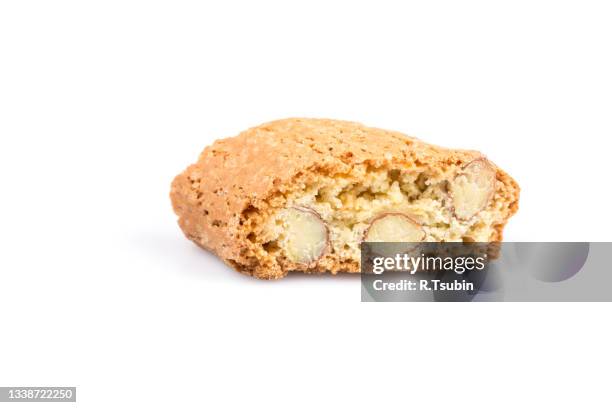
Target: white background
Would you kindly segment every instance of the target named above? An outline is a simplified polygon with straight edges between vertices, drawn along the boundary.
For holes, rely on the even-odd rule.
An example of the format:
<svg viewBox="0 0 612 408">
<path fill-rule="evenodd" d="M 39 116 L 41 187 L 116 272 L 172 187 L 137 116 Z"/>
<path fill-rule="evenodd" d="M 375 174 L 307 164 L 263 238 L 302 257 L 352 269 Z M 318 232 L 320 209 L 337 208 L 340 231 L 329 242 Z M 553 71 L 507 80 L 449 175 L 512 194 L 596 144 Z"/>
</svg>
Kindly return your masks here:
<svg viewBox="0 0 612 408">
<path fill-rule="evenodd" d="M 55 1 L 4 1 L 0 6 L 0 385 L 76 385 L 80 407 L 132 406 L 162 407 L 383 406 L 610 406 L 610 305 L 598 304 L 361 304 L 358 277 L 290 277 L 278 282 L 263 282 L 237 274 L 183 238 L 168 200 L 170 182 L 208 143 L 266 121 L 291 116 L 339 118 L 401 131 L 436 144 L 480 150 L 516 178 L 522 187 L 521 208 L 506 230 L 506 240 L 610 240 L 609 138 L 612 134 L 612 13 L 606 2 L 575 1 L 451 2 L 309 2 Z"/>
</svg>

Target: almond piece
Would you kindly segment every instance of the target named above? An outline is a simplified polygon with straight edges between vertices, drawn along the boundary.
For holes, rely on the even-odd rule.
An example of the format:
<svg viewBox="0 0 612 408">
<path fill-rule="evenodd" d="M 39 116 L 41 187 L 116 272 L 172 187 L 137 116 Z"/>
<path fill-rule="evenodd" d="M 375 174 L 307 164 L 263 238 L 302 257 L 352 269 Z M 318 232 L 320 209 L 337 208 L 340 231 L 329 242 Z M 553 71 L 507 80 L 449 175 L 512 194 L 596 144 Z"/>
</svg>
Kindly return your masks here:
<svg viewBox="0 0 612 408">
<path fill-rule="evenodd" d="M 318 213 L 311 209 L 294 207 L 286 210 L 284 215 L 285 231 L 284 247 L 287 258 L 294 263 L 303 264 L 310 264 L 318 260 L 326 251 L 329 245 L 329 232 L 327 226 Z"/>
<path fill-rule="evenodd" d="M 456 218 L 463 220 L 468 220 L 485 208 L 486 208 L 495 191 L 496 172 L 493 166 L 484 158 L 478 158 L 467 164 L 449 185 L 449 193 L 452 200 L 453 212 Z"/>
<path fill-rule="evenodd" d="M 402 213 L 384 213 L 375 218 L 370 224 L 365 234 L 364 241 L 369 242 L 421 242 L 425 237 L 425 233 L 420 224 L 409 216 Z"/>
</svg>

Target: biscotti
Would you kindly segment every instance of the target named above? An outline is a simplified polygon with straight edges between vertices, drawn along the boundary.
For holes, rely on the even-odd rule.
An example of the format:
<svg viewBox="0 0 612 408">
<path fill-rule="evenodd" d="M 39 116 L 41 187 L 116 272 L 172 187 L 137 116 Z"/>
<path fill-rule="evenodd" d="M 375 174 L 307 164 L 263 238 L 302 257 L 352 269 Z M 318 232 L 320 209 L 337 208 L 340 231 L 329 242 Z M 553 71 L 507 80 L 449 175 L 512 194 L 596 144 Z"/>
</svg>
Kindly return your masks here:
<svg viewBox="0 0 612 408">
<path fill-rule="evenodd" d="M 482 242 L 501 241 L 503 229 L 508 220 L 518 209 L 519 187 L 513 179 L 479 152 L 441 148 L 396 132 L 367 127 L 357 123 L 323 119 L 284 119 L 252 128 L 234 137 L 218 140 L 204 150 L 197 161 L 174 179 L 171 189 L 171 199 L 181 228 L 187 237 L 201 247 L 213 252 L 236 270 L 263 279 L 281 278 L 291 271 L 311 273 L 360 272 L 360 245 L 362 241 L 383 242 Z"/>
</svg>

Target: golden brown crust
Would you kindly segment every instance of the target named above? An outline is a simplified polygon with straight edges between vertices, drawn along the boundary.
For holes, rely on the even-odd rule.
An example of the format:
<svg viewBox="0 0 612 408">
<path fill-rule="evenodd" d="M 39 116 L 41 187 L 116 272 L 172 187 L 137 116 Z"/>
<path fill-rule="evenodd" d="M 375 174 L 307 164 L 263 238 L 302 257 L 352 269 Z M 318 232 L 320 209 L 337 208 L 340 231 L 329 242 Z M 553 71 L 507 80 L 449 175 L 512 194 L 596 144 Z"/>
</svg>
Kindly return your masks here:
<svg viewBox="0 0 612 408">
<path fill-rule="evenodd" d="M 252 128 L 234 137 L 218 140 L 204 149 L 197 161 L 174 179 L 170 193 L 175 213 L 179 216 L 179 225 L 187 237 L 202 247 L 213 252 L 234 268 L 242 272 L 262 278 L 276 278 L 284 276 L 291 265 L 280 265 L 270 260 L 262 253 L 261 246 L 254 243 L 248 226 L 261 210 L 284 200 L 284 194 L 297 183 L 306 183 L 310 174 L 321 172 L 332 175 L 349 173 L 353 166 L 363 164 L 375 167 L 398 166 L 405 168 L 462 166 L 483 155 L 478 151 L 452 150 L 428 144 L 397 132 L 368 127 L 352 122 L 323 119 L 306 119 L 296 118 L 275 121 Z M 515 197 L 510 205 L 511 215 L 518 209 L 519 187 L 513 179 L 496 166 L 497 192 Z M 342 271 L 359 272 L 359 266 L 352 261 L 339 264 L 337 260 L 323 259 L 316 268 L 304 272 Z M 504 223 L 495 227 L 496 233 L 491 240 L 501 240 Z"/>
</svg>

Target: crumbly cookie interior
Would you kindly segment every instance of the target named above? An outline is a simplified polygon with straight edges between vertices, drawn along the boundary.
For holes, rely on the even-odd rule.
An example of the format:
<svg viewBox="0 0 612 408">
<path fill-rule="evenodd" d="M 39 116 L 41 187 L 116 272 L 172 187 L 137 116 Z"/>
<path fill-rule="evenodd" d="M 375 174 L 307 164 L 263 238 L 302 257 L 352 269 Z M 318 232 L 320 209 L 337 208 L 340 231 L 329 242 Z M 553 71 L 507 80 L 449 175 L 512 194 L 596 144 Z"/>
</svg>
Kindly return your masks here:
<svg viewBox="0 0 612 408">
<path fill-rule="evenodd" d="M 360 243 L 367 239 L 367 234 L 374 221 L 387 214 L 395 216 L 396 220 L 389 218 L 384 228 L 388 229 L 390 237 L 404 237 L 406 241 L 418 235 L 421 241 L 435 242 L 488 242 L 494 237 L 496 226 L 504 223 L 508 213 L 508 203 L 503 200 L 503 185 L 499 185 L 487 200 L 481 208 L 477 208 L 473 216 L 466 217 L 458 216 L 457 206 L 453 201 L 453 182 L 456 190 L 467 194 L 468 207 L 474 207 L 475 195 L 485 196 L 472 188 L 479 188 L 480 179 L 469 190 L 466 186 L 471 176 L 469 171 L 450 166 L 442 171 L 425 168 L 404 169 L 400 168 L 375 168 L 365 165 L 357 165 L 349 174 L 329 175 L 322 174 L 288 192 L 281 207 L 271 206 L 266 217 L 262 217 L 256 239 L 269 256 L 300 263 L 294 244 L 298 238 L 303 242 L 311 239 L 311 245 L 304 249 L 308 254 L 303 263 L 310 264 L 317 261 L 312 254 L 313 246 L 320 245 L 320 240 L 325 234 L 326 248 L 321 251 L 321 256 L 331 256 L 342 261 L 360 262 Z M 394 230 L 392 223 L 398 221 L 397 215 L 404 215 L 423 232 L 422 237 L 400 225 Z M 296 229 L 296 211 L 304 213 L 298 216 L 300 223 Z M 325 231 L 315 225 L 319 220 Z M 311 234 L 319 234 L 319 240 Z"/>
</svg>

